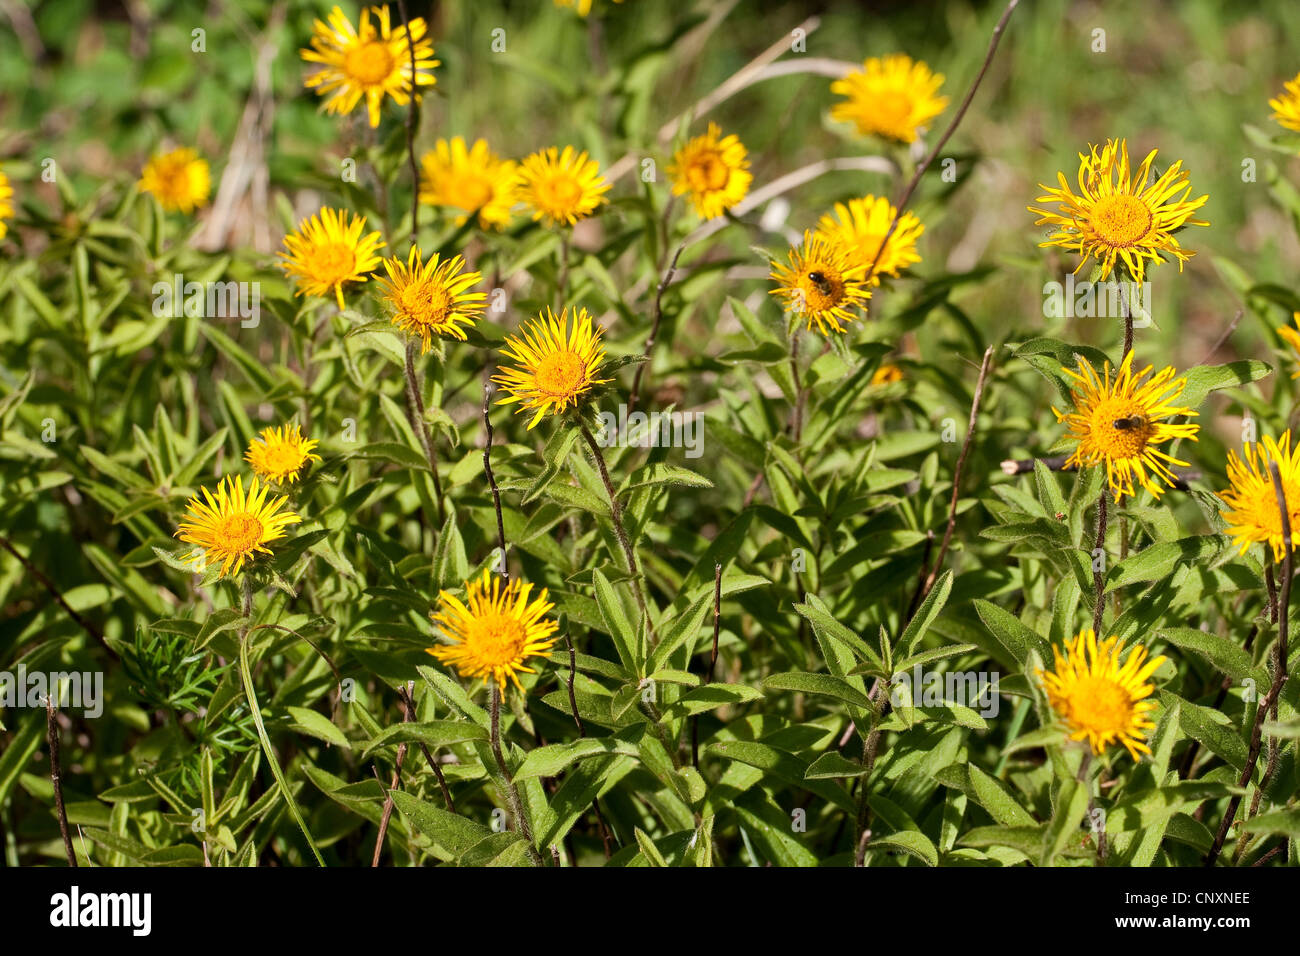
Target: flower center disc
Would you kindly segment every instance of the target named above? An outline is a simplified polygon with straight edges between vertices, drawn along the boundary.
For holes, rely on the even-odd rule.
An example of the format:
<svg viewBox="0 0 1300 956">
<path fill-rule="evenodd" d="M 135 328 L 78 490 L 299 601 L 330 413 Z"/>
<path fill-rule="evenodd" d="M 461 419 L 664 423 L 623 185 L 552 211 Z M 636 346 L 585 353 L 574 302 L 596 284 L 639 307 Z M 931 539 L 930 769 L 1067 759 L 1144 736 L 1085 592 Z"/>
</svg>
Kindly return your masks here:
<svg viewBox="0 0 1300 956">
<path fill-rule="evenodd" d="M 474 621 L 474 631 L 465 642 L 467 647 L 472 647 L 478 663 L 487 668 L 497 667 L 518 661 L 523 655 L 527 634 L 521 622 L 511 616 L 488 611 Z"/>
<path fill-rule="evenodd" d="M 271 445 L 264 451 L 265 462 L 271 472 L 286 472 L 295 471 L 302 465 L 302 456 L 296 447 L 288 444 L 280 443 Z"/>
<path fill-rule="evenodd" d="M 402 290 L 400 301 L 402 310 L 420 324 L 427 326 L 444 324 L 451 309 L 451 298 L 444 287 L 427 283 L 409 286 Z"/>
<path fill-rule="evenodd" d="M 263 525 L 259 519 L 249 513 L 238 513 L 226 517 L 214 528 L 213 541 L 219 549 L 232 553 L 243 553 L 251 551 L 260 543 L 263 531 Z"/>
<path fill-rule="evenodd" d="M 1151 210 L 1138 198 L 1127 195 L 1113 195 L 1100 200 L 1094 207 L 1090 220 L 1092 228 L 1099 238 L 1108 245 L 1114 247 L 1130 246 L 1140 241 L 1150 233 L 1153 221 Z"/>
<path fill-rule="evenodd" d="M 354 47 L 345 54 L 344 69 L 347 74 L 359 83 L 365 85 L 378 85 L 391 75 L 394 65 L 393 56 L 384 42 L 372 41 Z"/>
<path fill-rule="evenodd" d="M 345 244 L 337 243 L 327 243 L 316 247 L 315 252 L 315 263 L 318 274 L 322 276 L 349 278 L 355 273 L 355 257 L 351 248 Z"/>
<path fill-rule="evenodd" d="M 570 176 L 564 175 L 555 175 L 539 182 L 537 188 L 538 195 L 544 205 L 554 210 L 570 210 L 576 205 L 582 194 L 581 186 Z"/>
<path fill-rule="evenodd" d="M 468 211 L 476 211 L 487 204 L 492 197 L 493 190 L 490 182 L 482 177 L 468 176 L 460 183 L 461 206 Z"/>
<path fill-rule="evenodd" d="M 880 121 L 879 125 L 891 127 L 907 125 L 907 121 L 913 111 L 913 99 L 905 93 L 894 91 L 878 93 L 872 103 L 872 108 Z"/>
<path fill-rule="evenodd" d="M 729 178 L 729 169 L 716 154 L 707 154 L 698 158 L 687 170 L 687 177 L 692 189 L 696 192 L 717 191 L 725 188 Z"/>
<path fill-rule="evenodd" d="M 822 312 L 836 307 L 843 300 L 845 288 L 843 281 L 839 274 L 823 269 L 814 268 L 805 273 L 799 286 L 803 293 L 807 310 L 814 312 Z M 821 277 L 820 283 L 810 277 L 813 272 L 819 272 Z"/>
<path fill-rule="evenodd" d="M 1132 713 L 1132 702 L 1127 691 L 1112 679 L 1088 676 L 1080 679 L 1073 689 L 1069 699 L 1071 719 L 1079 726 L 1101 734 L 1118 733 L 1128 727 Z"/>
<path fill-rule="evenodd" d="M 568 397 L 575 395 L 583 383 L 586 367 L 582 359 L 575 351 L 565 349 L 548 355 L 542 359 L 536 371 L 535 378 L 538 390 L 549 396 Z"/>
<path fill-rule="evenodd" d="M 1103 403 L 1095 411 L 1096 430 L 1099 443 L 1111 458 L 1139 458 L 1155 433 L 1155 426 L 1145 414 L 1144 409 L 1128 401 Z"/>
</svg>

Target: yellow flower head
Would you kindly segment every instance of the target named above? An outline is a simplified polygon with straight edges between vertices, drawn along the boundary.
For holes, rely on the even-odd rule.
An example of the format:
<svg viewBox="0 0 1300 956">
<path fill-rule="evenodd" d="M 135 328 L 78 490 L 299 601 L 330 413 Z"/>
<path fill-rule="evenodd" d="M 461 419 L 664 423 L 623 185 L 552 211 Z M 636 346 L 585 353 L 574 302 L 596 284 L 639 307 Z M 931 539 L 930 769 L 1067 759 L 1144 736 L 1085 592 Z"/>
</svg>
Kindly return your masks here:
<svg viewBox="0 0 1300 956">
<path fill-rule="evenodd" d="M 326 207 L 321 209 L 319 214 L 301 222 L 297 230 L 283 238 L 286 251 L 277 254 L 284 260 L 279 267 L 296 282 L 296 295 L 325 296 L 334 291 L 340 309 L 344 308 L 342 287 L 345 282 L 366 281 L 366 274 L 378 267 L 381 261 L 376 252 L 385 245 L 378 231 L 362 236 L 366 221 L 363 216 L 351 217 L 347 213 Z"/>
<path fill-rule="evenodd" d="M 905 377 L 905 373 L 901 367 L 892 363 L 885 363 L 878 367 L 873 376 L 870 384 L 874 386 L 881 386 L 903 381 Z"/>
<path fill-rule="evenodd" d="M 848 204 L 836 203 L 833 215 L 822 215 L 817 231 L 832 244 L 837 244 L 849 250 L 851 257 L 869 269 L 879 251 L 881 255 L 873 273 L 868 277 L 871 285 L 878 285 L 882 274 L 897 276 L 901 270 L 922 260 L 916 250 L 916 241 L 924 231 L 924 226 L 912 212 L 904 212 L 881 253 L 880 246 L 897 212 L 887 198 L 868 195 L 860 199 L 851 199 Z"/>
<path fill-rule="evenodd" d="M 769 293 L 784 298 L 787 311 L 806 318 L 808 330 L 815 324 L 821 334 L 828 335 L 830 331 L 844 332 L 846 323 L 853 320 L 853 310 L 865 307 L 872 293 L 863 280 L 866 266 L 855 259 L 843 243 L 830 241 L 825 236 L 805 231 L 802 247 L 789 250 L 789 265 L 773 262 L 770 276 L 779 286 Z"/>
<path fill-rule="evenodd" d="M 1284 84 L 1284 91 L 1274 98 L 1269 100 L 1269 105 L 1274 111 L 1272 118 L 1285 128 L 1296 131 L 1300 131 L 1300 72 L 1296 77 Z"/>
<path fill-rule="evenodd" d="M 256 475 L 267 481 L 294 483 L 298 478 L 300 473 L 309 462 L 323 460 L 312 451 L 320 443 L 316 440 L 308 440 L 301 435 L 299 425 L 287 424 L 281 428 L 266 427 L 259 437 L 253 438 L 244 457 Z"/>
<path fill-rule="evenodd" d="M 1282 338 L 1287 342 L 1296 353 L 1300 357 L 1300 331 L 1289 326 L 1277 327 L 1277 331 Z M 1300 312 L 1293 312 L 1293 321 L 1299 329 L 1300 327 Z M 1297 371 L 1292 373 L 1292 378 L 1300 378 L 1300 368 Z"/>
<path fill-rule="evenodd" d="M 1152 167 L 1158 150 L 1152 150 L 1133 173 L 1125 140 L 1109 140 L 1100 152 L 1092 145 L 1089 154 L 1079 154 L 1078 195 L 1073 192 L 1063 173 L 1058 173 L 1059 189 L 1040 184 L 1045 193 L 1035 201 L 1057 203 L 1055 212 L 1031 206 L 1028 210 L 1040 216 L 1035 225 L 1051 224 L 1057 230 L 1039 246 L 1058 246 L 1078 253 L 1081 257 L 1075 272 L 1079 272 L 1091 257 L 1101 266 L 1100 280 L 1106 280 L 1120 260 L 1134 280 L 1144 282 L 1146 262 L 1161 263 L 1167 254 L 1182 266 L 1194 253 L 1183 249 L 1173 233 L 1188 225 L 1209 226 L 1208 222 L 1190 218 L 1193 212 L 1205 204 L 1208 194 L 1189 201 L 1191 185 L 1179 159 L 1152 181 Z"/>
<path fill-rule="evenodd" d="M 429 648 L 428 652 L 444 663 L 454 666 L 462 677 L 496 681 L 504 693 L 507 677 L 522 691 L 518 674 L 537 672 L 525 662 L 531 657 L 548 657 L 559 624 L 545 617 L 553 608 L 546 589 L 530 601 L 532 585 L 512 578 L 503 588 L 499 578 L 485 569 L 481 581 L 466 583 L 467 594 L 464 603 L 447 591 L 440 591 L 438 611 L 430 616 L 451 644 Z"/>
<path fill-rule="evenodd" d="M 668 171 L 673 180 L 673 195 L 688 195 L 698 215 L 705 220 L 717 218 L 744 198 L 752 181 L 746 149 L 735 135 L 722 136 L 720 128 L 711 122 L 705 134 L 692 139 L 676 152 Z"/>
<path fill-rule="evenodd" d="M 569 329 L 569 310 L 565 309 L 557 319 L 548 307 L 546 314 L 530 321 L 522 337 L 508 336 L 501 355 L 521 365 L 516 368 L 504 368 L 492 379 L 509 394 L 499 404 L 521 403 L 521 410 L 536 410 L 528 426 L 530 430 L 553 408 L 558 413 L 578 403 L 581 397 L 595 386 L 611 380 L 597 378 L 604 359 L 604 349 L 600 342 L 604 327 L 593 327 L 593 320 L 585 308 L 577 308 Z"/>
<path fill-rule="evenodd" d="M 882 58 L 869 58 L 864 63 L 862 71 L 853 71 L 831 84 L 831 92 L 848 97 L 847 101 L 834 104 L 830 113 L 834 120 L 852 121 L 862 135 L 875 135 L 905 143 L 914 142 L 920 129 L 942 113 L 948 104 L 948 97 L 935 95 L 945 80 L 943 75 L 933 73 L 923 61 L 914 62 L 906 54 L 897 54 Z"/>
<path fill-rule="evenodd" d="M 1082 468 L 1106 463 L 1109 485 L 1117 499 L 1135 494 L 1134 480 L 1157 498 L 1164 492 L 1157 478 L 1173 486 L 1177 480 L 1167 465 L 1187 465 L 1154 447 L 1172 439 L 1197 440 L 1198 424 L 1175 424 L 1167 420 L 1177 416 L 1196 416 L 1197 411 L 1173 404 L 1186 387 L 1186 378 L 1174 378 L 1175 370 L 1169 366 L 1144 383 L 1154 367 L 1148 366 L 1135 374 L 1132 370 L 1133 352 L 1129 352 L 1112 380 L 1112 369 L 1108 361 L 1101 376 L 1086 359 L 1080 357 L 1078 371 L 1062 369 L 1076 384 L 1071 388 L 1075 411 L 1065 414 L 1053 407 L 1057 420 L 1068 425 L 1067 437 L 1079 443 L 1065 465 Z"/>
<path fill-rule="evenodd" d="M 490 151 L 487 142 L 478 138 L 468 150 L 463 137 L 455 137 L 450 142 L 440 138 L 432 151 L 426 153 L 421 161 L 420 201 L 425 204 L 451 207 L 465 212 L 457 218 L 457 225 L 463 225 L 470 214 L 477 213 L 480 228 L 502 228 L 510 222 L 512 208 L 516 202 L 519 177 L 518 166 L 514 161 L 502 159 Z"/>
<path fill-rule="evenodd" d="M 434 51 L 423 18 L 413 18 L 408 27 L 391 28 L 389 10 L 386 6 L 363 9 L 356 30 L 339 7 L 334 6 L 327 23 L 315 20 L 310 49 L 299 51 L 303 60 L 323 66 L 304 80 L 305 87 L 328 97 L 324 105 L 325 111 L 332 114 L 349 114 L 364 96 L 366 101 L 370 126 L 378 127 L 383 98 L 389 95 L 398 106 L 408 103 L 412 88 L 411 40 L 415 43 L 415 85 L 432 86 L 437 82 L 432 72 L 441 62 L 433 58 Z M 372 13 L 378 22 L 371 22 Z"/>
<path fill-rule="evenodd" d="M 465 261 L 460 255 L 442 262 L 436 252 L 429 262 L 422 264 L 419 247 L 412 247 L 405 265 L 397 257 L 383 260 L 389 278 L 378 280 L 384 299 L 393 308 L 392 323 L 404 331 L 420 336 L 423 352 L 427 352 L 434 336 L 445 336 L 465 341 L 466 335 L 457 323 L 472 325 L 476 316 L 480 315 L 487 294 L 467 291 L 482 280 L 480 272 L 464 272 Z"/>
<path fill-rule="evenodd" d="M 1229 452 L 1227 470 L 1230 487 L 1218 495 L 1227 507 L 1221 510 L 1231 535 L 1243 554 L 1255 543 L 1266 543 L 1272 548 L 1274 559 L 1280 562 L 1285 558 L 1285 544 L 1281 516 L 1271 475 L 1271 462 L 1277 462 L 1292 531 L 1293 549 L 1300 540 L 1300 448 L 1291 450 L 1291 432 L 1287 430 L 1278 442 L 1266 435 L 1262 443 L 1244 445 L 1244 460 L 1233 451 Z"/>
<path fill-rule="evenodd" d="M 7 226 L 4 220 L 12 217 L 14 210 L 12 203 L 14 192 L 6 175 L 0 171 L 0 239 L 4 238 L 7 233 Z"/>
<path fill-rule="evenodd" d="M 1149 658 L 1144 647 L 1135 645 L 1124 660 L 1124 650 L 1117 637 L 1112 636 L 1099 643 L 1093 630 L 1088 628 L 1066 643 L 1064 654 L 1054 647 L 1054 672 L 1036 671 L 1047 693 L 1050 705 L 1066 724 L 1071 740 L 1087 740 L 1093 752 L 1100 755 L 1109 744 L 1117 742 L 1123 745 L 1134 759 L 1151 752 L 1145 741 L 1146 735 L 1155 725 L 1150 716 L 1156 705 L 1149 699 L 1155 688 L 1147 681 L 1166 659 L 1163 655 Z"/>
<path fill-rule="evenodd" d="M 522 161 L 520 198 L 532 208 L 534 220 L 546 219 L 551 224 L 572 224 L 592 214 L 606 199 L 603 194 L 612 187 L 600 174 L 597 162 L 588 158 L 588 154 L 566 146 L 562 153 L 554 146 L 532 154 Z"/>
<path fill-rule="evenodd" d="M 198 546 L 187 560 L 201 570 L 209 561 L 222 562 L 221 576 L 239 572 L 246 560 L 252 560 L 257 553 L 270 554 L 267 544 L 285 536 L 285 526 L 301 521 L 301 515 L 280 509 L 286 499 L 283 495 L 267 503 L 268 489 L 253 478 L 246 494 L 239 476 L 228 476 L 218 484 L 216 498 L 205 488 L 201 489 L 204 502 L 196 495 L 189 500 L 186 514 L 175 535 L 183 541 Z"/>
<path fill-rule="evenodd" d="M 188 213 L 207 204 L 210 191 L 210 170 L 207 162 L 199 157 L 195 150 L 188 148 L 179 148 L 166 153 L 153 156 L 144 169 L 139 185 L 143 191 L 153 195 L 164 210 Z"/>
</svg>

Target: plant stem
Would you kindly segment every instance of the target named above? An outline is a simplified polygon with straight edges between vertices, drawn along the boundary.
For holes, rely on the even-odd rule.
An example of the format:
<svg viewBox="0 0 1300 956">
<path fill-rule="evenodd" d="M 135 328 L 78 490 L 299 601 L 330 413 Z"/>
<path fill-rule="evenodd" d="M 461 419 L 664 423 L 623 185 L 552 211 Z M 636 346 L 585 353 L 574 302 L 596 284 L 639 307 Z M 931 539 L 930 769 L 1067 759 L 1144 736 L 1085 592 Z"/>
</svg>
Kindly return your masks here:
<svg viewBox="0 0 1300 956">
<path fill-rule="evenodd" d="M 408 413 L 412 427 L 424 451 L 432 477 L 439 524 L 439 530 L 445 523 L 446 519 L 436 453 L 430 431 L 425 419 L 425 408 L 422 393 L 422 387 L 416 372 L 416 341 L 412 338 L 407 341 L 405 357 L 405 372 Z"/>
<path fill-rule="evenodd" d="M 642 381 L 646 366 L 650 364 L 653 348 L 656 342 L 662 319 L 662 301 L 665 290 L 674 278 L 680 256 L 686 247 L 689 239 L 684 239 L 678 246 L 657 288 L 654 303 L 652 325 L 643 349 L 643 354 L 646 360 L 638 364 L 629 397 L 629 412 L 635 410 L 639 399 Z"/>
<path fill-rule="evenodd" d="M 393 794 L 401 784 L 401 774 L 408 747 L 407 742 L 402 742 L 398 746 L 391 782 L 386 794 L 379 828 L 372 858 L 372 868 L 379 865 L 388 827 L 394 807 Z M 408 722 L 414 719 L 413 710 L 406 706 L 406 697 L 402 695 L 403 713 L 403 721 Z M 408 695 L 413 684 L 408 684 L 407 690 Z"/>
<path fill-rule="evenodd" d="M 52 686 L 46 699 L 47 717 L 47 738 L 50 756 L 50 770 L 56 811 L 61 835 L 69 867 L 74 868 L 78 867 L 69 832 L 61 782 L 61 772 L 59 742 L 59 732 L 55 699 L 59 688 Z"/>
<path fill-rule="evenodd" d="M 494 438 L 494 433 L 489 412 L 489 404 L 493 386 L 490 380 L 490 364 L 485 369 L 484 394 L 482 412 L 485 431 L 483 458 L 484 471 L 492 494 L 502 560 L 502 575 L 507 578 L 509 573 L 506 563 L 506 542 L 500 493 L 491 464 L 491 450 Z"/>
<path fill-rule="evenodd" d="M 640 584 L 640 573 L 636 557 L 622 520 L 622 511 L 616 491 L 611 481 L 602 451 L 586 424 L 580 423 L 581 432 L 594 457 L 610 502 L 612 522 L 622 549 L 629 574 L 634 595 L 639 611 L 644 619 L 652 644 L 657 644 L 658 640 Z"/>
<path fill-rule="evenodd" d="M 1095 602 L 1093 620 L 1093 630 L 1100 640 L 1104 611 L 1104 595 L 1105 573 L 1094 566 L 1094 574 Z M 1097 556 L 1095 552 L 1100 550 L 1104 553 L 1107 525 L 1107 491 L 1103 489 L 1098 499 L 1096 533 L 1093 558 L 1095 563 Z M 1105 565 L 1104 559 L 1102 565 L 1103 569 Z"/>
<path fill-rule="evenodd" d="M 497 764 L 505 785 L 507 801 L 518 826 L 527 843 L 528 854 L 534 865 L 539 867 L 545 865 L 534 844 L 534 839 L 530 824 L 524 810 L 523 803 L 502 752 L 500 730 L 501 690 L 495 680 L 492 684 L 490 711 L 491 733 L 491 747 Z"/>
</svg>

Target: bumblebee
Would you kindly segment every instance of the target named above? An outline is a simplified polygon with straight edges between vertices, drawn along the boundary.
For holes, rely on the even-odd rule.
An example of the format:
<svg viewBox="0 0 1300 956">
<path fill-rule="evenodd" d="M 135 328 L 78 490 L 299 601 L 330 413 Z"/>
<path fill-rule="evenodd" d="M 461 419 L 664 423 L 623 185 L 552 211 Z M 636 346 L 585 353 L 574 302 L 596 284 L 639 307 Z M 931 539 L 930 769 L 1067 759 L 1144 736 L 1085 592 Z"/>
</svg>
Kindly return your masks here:
<svg viewBox="0 0 1300 956">
<path fill-rule="evenodd" d="M 1145 427 L 1148 423 L 1147 418 L 1141 414 L 1135 414 L 1114 420 L 1113 424 L 1114 428 L 1122 431 L 1137 430 Z"/>
<path fill-rule="evenodd" d="M 833 296 L 834 292 L 831 282 L 823 272 L 819 271 L 810 271 L 807 276 L 808 280 L 811 282 L 821 295 L 828 297 Z"/>
</svg>

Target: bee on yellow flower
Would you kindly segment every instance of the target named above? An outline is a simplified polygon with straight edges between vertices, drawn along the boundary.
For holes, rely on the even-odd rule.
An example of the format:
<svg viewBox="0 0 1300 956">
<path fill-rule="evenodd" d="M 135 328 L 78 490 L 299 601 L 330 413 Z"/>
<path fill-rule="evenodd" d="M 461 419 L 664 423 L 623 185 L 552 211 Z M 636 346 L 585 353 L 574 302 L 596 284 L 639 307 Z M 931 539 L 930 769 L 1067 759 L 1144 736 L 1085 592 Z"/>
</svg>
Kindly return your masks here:
<svg viewBox="0 0 1300 956">
<path fill-rule="evenodd" d="M 1053 408 L 1058 421 L 1067 424 L 1069 438 L 1078 442 L 1075 450 L 1065 463 L 1067 467 L 1093 467 L 1105 462 L 1109 485 L 1117 499 L 1135 494 L 1135 481 L 1157 498 L 1162 494 L 1161 480 L 1172 487 L 1177 480 L 1168 465 L 1187 465 L 1159 450 L 1156 445 L 1175 439 L 1197 440 L 1198 424 L 1170 422 L 1174 417 L 1198 415 L 1193 409 L 1173 404 L 1186 387 L 1186 378 L 1175 378 L 1175 370 L 1170 366 L 1143 382 L 1153 370 L 1153 365 L 1133 373 L 1131 351 L 1114 374 L 1108 361 L 1100 375 L 1086 359 L 1079 357 L 1078 371 L 1062 369 L 1075 383 L 1071 390 L 1075 410 L 1066 413 Z"/>
<path fill-rule="evenodd" d="M 778 286 L 769 293 L 785 300 L 787 311 L 804 318 L 810 331 L 815 324 L 821 334 L 842 333 L 858 308 L 865 309 L 872 292 L 864 280 L 866 265 L 857 260 L 843 243 L 827 239 L 823 234 L 805 231 L 802 246 L 789 250 L 789 265 L 773 262 L 770 277 Z"/>
</svg>

